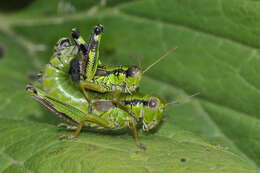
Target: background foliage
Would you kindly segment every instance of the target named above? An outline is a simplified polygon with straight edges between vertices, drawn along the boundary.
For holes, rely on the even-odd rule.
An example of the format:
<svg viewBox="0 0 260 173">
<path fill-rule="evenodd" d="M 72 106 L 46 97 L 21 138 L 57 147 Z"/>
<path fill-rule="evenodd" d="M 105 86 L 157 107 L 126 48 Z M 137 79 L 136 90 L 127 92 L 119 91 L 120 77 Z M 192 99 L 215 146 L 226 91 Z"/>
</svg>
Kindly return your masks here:
<svg viewBox="0 0 260 173">
<path fill-rule="evenodd" d="M 260 69 L 259 53 L 260 41 L 260 6 L 258 1 L 246 0 L 221 0 L 217 1 L 207 0 L 112 0 L 105 1 L 89 0 L 37 0 L 17 3 L 13 0 L 1 5 L 0 24 L 0 75 L 1 79 L 0 96 L 0 172 L 135 172 L 259 172 L 260 160 L 260 79 L 257 74 Z M 91 28 L 101 22 L 105 27 L 105 34 L 102 41 L 101 50 L 101 60 L 108 64 L 138 64 L 134 57 L 139 57 L 143 67 L 147 66 L 171 48 L 178 47 L 178 49 L 166 59 L 146 73 L 141 86 L 141 91 L 159 94 L 168 101 L 179 100 L 182 104 L 169 107 L 165 114 L 165 121 L 156 133 L 142 134 L 141 138 L 148 148 L 146 152 L 138 152 L 129 134 L 119 135 L 108 135 L 88 132 L 82 133 L 79 139 L 74 141 L 58 141 L 57 136 L 68 132 L 57 129 L 56 124 L 61 121 L 26 95 L 24 87 L 30 82 L 28 76 L 41 70 L 48 61 L 52 53 L 54 44 L 62 36 L 70 37 L 71 28 L 76 27 L 80 29 L 82 34 L 86 36 L 90 33 Z M 187 96 L 200 91 L 200 95 L 192 98 Z"/>
</svg>

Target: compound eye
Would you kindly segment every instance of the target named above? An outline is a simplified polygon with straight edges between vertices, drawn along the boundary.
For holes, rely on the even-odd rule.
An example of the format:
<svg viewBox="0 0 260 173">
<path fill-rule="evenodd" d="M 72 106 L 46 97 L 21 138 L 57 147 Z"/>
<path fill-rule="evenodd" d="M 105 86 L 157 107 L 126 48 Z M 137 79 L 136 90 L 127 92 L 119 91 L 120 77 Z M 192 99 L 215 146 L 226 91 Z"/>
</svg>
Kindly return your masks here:
<svg viewBox="0 0 260 173">
<path fill-rule="evenodd" d="M 156 108 L 157 107 L 158 101 L 154 99 L 150 99 L 148 103 L 148 106 L 151 108 Z"/>
<path fill-rule="evenodd" d="M 37 91 L 33 86 L 29 85 L 27 85 L 26 88 L 26 90 L 32 92 L 37 95 Z"/>
<path fill-rule="evenodd" d="M 140 69 L 136 66 L 135 66 L 128 68 L 128 70 L 126 72 L 127 76 L 134 77 L 138 75 L 140 71 Z"/>
<path fill-rule="evenodd" d="M 103 25 L 100 24 L 96 26 L 94 30 L 94 32 L 97 36 L 98 35 L 102 32 L 103 32 L 104 28 Z"/>
<path fill-rule="evenodd" d="M 59 45 L 60 48 L 64 48 L 72 46 L 71 45 L 69 39 L 65 39 L 61 40 L 61 41 Z"/>
</svg>

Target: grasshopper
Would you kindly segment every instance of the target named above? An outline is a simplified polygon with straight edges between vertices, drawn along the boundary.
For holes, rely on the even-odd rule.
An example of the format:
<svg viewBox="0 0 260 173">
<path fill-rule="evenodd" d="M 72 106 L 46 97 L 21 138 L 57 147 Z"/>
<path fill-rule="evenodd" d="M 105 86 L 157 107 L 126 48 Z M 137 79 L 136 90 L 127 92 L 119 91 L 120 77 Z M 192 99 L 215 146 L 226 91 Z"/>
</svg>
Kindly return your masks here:
<svg viewBox="0 0 260 173">
<path fill-rule="evenodd" d="M 175 48 L 168 52 L 146 68 L 143 72 L 140 67 L 134 66 L 111 66 L 101 65 L 101 62 L 99 60 L 99 47 L 101 39 L 102 34 L 104 30 L 103 26 L 100 24 L 93 29 L 92 33 L 88 42 L 85 41 L 78 30 L 74 28 L 71 33 L 72 37 L 78 48 L 81 53 L 83 59 L 78 68 L 82 77 L 80 81 L 80 85 L 82 89 L 86 89 L 91 90 L 102 93 L 109 92 L 115 92 L 130 93 L 135 92 L 139 85 L 142 75 L 147 71 L 153 66 L 169 55 L 171 51 L 175 50 Z"/>
<path fill-rule="evenodd" d="M 128 66 L 107 66 L 101 65 L 99 58 L 99 47 L 102 34 L 104 29 L 102 25 L 100 24 L 93 29 L 88 42 L 85 41 L 80 34 L 79 31 L 74 28 L 71 34 L 73 39 L 82 55 L 82 60 L 79 64 L 81 65 L 76 68 L 79 68 L 80 74 L 82 77 L 79 83 L 82 89 L 87 89 L 95 91 L 102 93 L 108 92 L 117 91 L 125 93 L 130 93 L 136 90 L 139 84 L 141 77 L 140 69 L 136 66 L 126 67 Z M 78 81 L 77 77 L 74 81 Z"/>
<path fill-rule="evenodd" d="M 100 129 L 109 129 L 118 130 L 126 128 L 130 128 L 133 132 L 133 136 L 137 144 L 140 148 L 144 148 L 144 145 L 140 143 L 138 137 L 137 124 L 141 124 L 144 131 L 149 131 L 158 125 L 162 118 L 163 111 L 166 105 L 164 103 L 160 98 L 152 95 L 137 93 L 131 94 L 121 94 L 118 99 L 121 107 L 113 103 L 113 93 L 107 93 L 103 94 L 90 91 L 87 93 L 91 94 L 92 99 L 90 103 L 85 99 L 79 87 L 72 79 L 78 78 L 78 68 L 71 68 L 73 63 L 77 64 L 78 61 L 74 61 L 78 50 L 77 46 L 71 46 L 70 41 L 66 38 L 62 38 L 57 43 L 54 50 L 55 50 L 54 54 L 50 61 L 45 68 L 42 77 L 42 89 L 29 84 L 26 88 L 29 95 L 49 109 L 60 117 L 64 119 L 76 127 L 76 131 L 74 137 L 78 136 L 83 126 L 85 126 Z M 130 109 L 131 115 L 129 112 Z"/>
<path fill-rule="evenodd" d="M 120 102 L 129 109 L 135 113 L 131 115 L 115 105 L 112 101 L 112 96 L 110 93 L 104 94 L 100 94 L 92 93 L 94 98 L 91 105 L 87 103 L 81 102 L 81 100 L 84 100 L 84 97 L 74 98 L 72 100 L 70 95 L 67 99 L 59 100 L 53 97 L 46 92 L 42 90 L 31 85 L 27 85 L 26 89 L 29 95 L 60 117 L 75 126 L 75 135 L 68 138 L 73 138 L 78 136 L 83 126 L 94 128 L 100 130 L 104 129 L 115 130 L 121 130 L 127 128 L 131 129 L 133 133 L 133 137 L 138 147 L 145 150 L 145 146 L 139 141 L 138 134 L 138 130 L 137 125 L 141 123 L 143 131 L 148 131 L 154 128 L 161 122 L 162 116 L 163 111 L 166 105 L 161 99 L 157 97 L 152 95 L 144 94 L 137 93 L 132 95 L 124 94 L 120 96 Z M 79 105 L 77 106 L 71 106 L 73 105 Z M 74 100 L 74 103 L 71 101 Z M 88 110 L 91 109 L 91 112 Z"/>
</svg>

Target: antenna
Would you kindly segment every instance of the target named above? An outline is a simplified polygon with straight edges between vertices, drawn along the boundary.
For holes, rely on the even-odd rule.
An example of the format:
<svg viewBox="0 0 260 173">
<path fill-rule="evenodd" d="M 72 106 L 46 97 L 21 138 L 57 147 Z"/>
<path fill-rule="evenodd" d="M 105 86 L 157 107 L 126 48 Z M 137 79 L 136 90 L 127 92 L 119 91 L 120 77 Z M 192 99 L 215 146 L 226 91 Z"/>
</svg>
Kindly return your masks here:
<svg viewBox="0 0 260 173">
<path fill-rule="evenodd" d="M 177 101 L 174 101 L 166 103 L 165 107 L 169 106 L 167 105 L 175 104 L 179 104 L 182 102 Z M 200 92 L 196 92 L 198 93 L 195 93 L 187 97 L 187 98 L 191 98 L 200 94 Z"/>
<path fill-rule="evenodd" d="M 155 65 L 157 64 L 166 57 L 172 52 L 176 50 L 178 47 L 174 47 L 176 48 L 173 48 L 168 51 L 158 59 L 147 67 L 143 72 L 143 74 L 146 72 Z"/>
</svg>

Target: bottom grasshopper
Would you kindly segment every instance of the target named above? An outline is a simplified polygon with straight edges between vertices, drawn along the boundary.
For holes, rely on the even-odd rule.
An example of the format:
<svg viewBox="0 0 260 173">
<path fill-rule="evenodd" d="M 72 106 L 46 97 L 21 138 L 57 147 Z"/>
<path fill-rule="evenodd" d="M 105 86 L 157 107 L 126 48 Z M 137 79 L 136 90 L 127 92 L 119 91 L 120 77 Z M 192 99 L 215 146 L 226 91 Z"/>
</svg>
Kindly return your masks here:
<svg viewBox="0 0 260 173">
<path fill-rule="evenodd" d="M 141 123 L 143 131 L 148 131 L 152 129 L 157 126 L 160 122 L 162 118 L 162 114 L 164 109 L 166 105 L 161 99 L 155 96 L 146 94 L 139 94 L 141 93 L 130 95 L 125 94 L 120 97 L 120 102 L 134 113 L 130 114 L 115 105 L 112 101 L 112 94 L 99 94 L 93 93 L 93 98 L 95 98 L 92 103 L 88 110 L 82 110 L 82 108 L 73 106 L 66 102 L 57 100 L 44 91 L 38 88 L 31 85 L 28 85 L 26 88 L 27 92 L 37 101 L 39 102 L 57 115 L 73 125 L 76 126 L 76 131 L 74 136 L 70 137 L 71 138 L 77 137 L 80 133 L 81 129 L 85 126 L 98 129 L 104 129 L 121 130 L 125 128 L 130 128 L 133 133 L 133 137 L 138 147 L 145 149 L 144 145 L 139 141 L 137 125 Z M 83 95 L 81 99 L 84 99 Z"/>
</svg>

